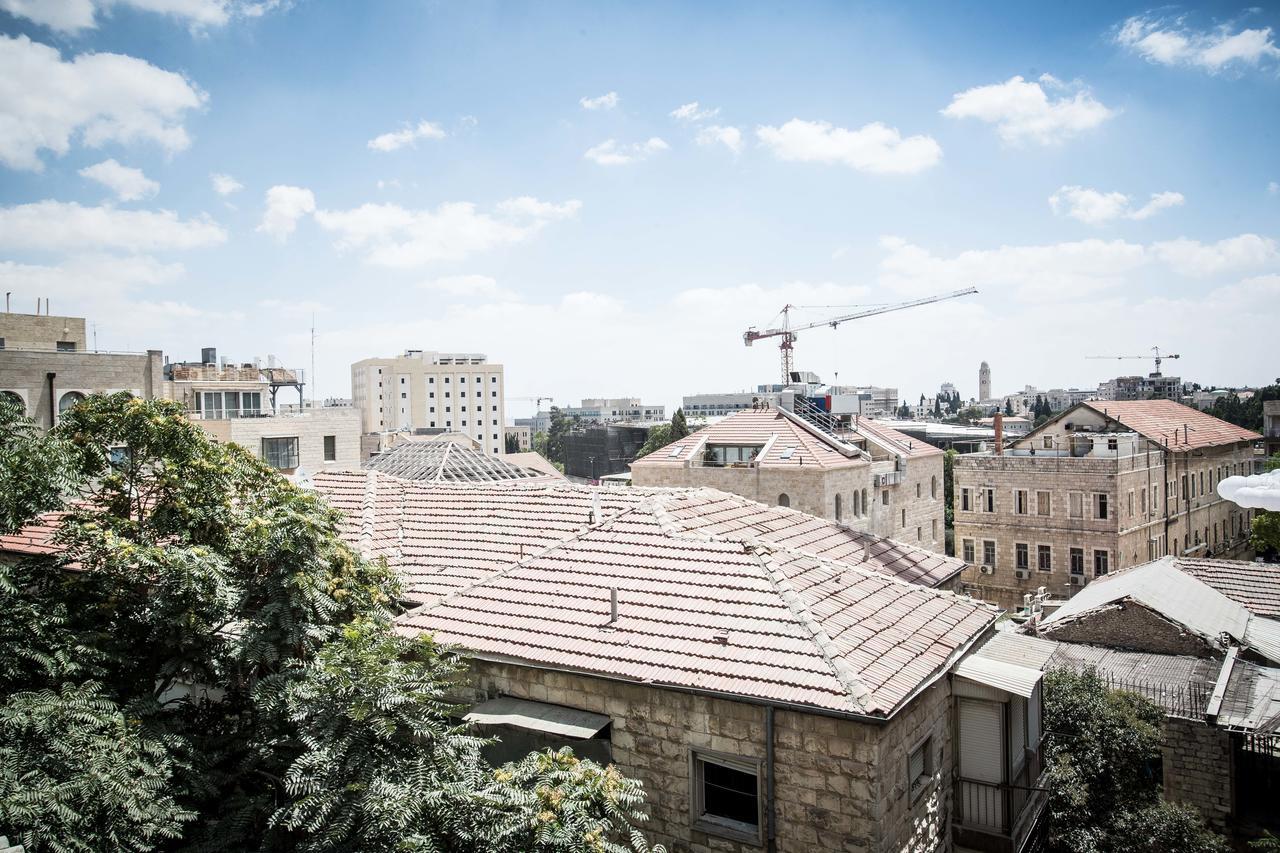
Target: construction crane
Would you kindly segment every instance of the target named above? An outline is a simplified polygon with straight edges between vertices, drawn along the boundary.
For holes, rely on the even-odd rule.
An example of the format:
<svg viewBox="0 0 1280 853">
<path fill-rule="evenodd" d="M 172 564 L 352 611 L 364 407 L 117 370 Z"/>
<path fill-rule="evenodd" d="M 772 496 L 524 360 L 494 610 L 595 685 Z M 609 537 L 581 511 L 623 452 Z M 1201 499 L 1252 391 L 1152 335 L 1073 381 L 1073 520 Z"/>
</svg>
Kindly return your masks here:
<svg viewBox="0 0 1280 853">
<path fill-rule="evenodd" d="M 504 401 L 531 401 L 535 402 L 535 412 L 541 410 L 541 404 L 543 401 L 554 402 L 553 398 L 549 396 L 540 396 L 536 397 L 505 397 Z"/>
<path fill-rule="evenodd" d="M 1155 371 L 1153 376 L 1161 376 L 1161 364 L 1164 359 L 1180 359 L 1180 354 L 1172 354 L 1162 355 L 1158 346 L 1152 348 L 1154 356 L 1145 355 L 1103 356 L 1086 356 L 1087 359 L 1125 360 L 1132 359 L 1154 359 Z"/>
<path fill-rule="evenodd" d="M 793 327 L 790 323 L 790 312 L 802 306 L 787 304 L 782 310 L 782 323 L 780 327 L 760 331 L 751 326 L 743 335 L 745 346 L 751 346 L 757 340 L 774 337 L 781 337 L 780 345 L 783 385 L 792 383 L 794 344 L 798 337 L 797 332 L 828 325 L 834 329 L 845 322 L 924 305 L 978 293 L 977 289 L 973 287 L 952 292 L 896 304 L 884 305 L 854 313 Z"/>
</svg>

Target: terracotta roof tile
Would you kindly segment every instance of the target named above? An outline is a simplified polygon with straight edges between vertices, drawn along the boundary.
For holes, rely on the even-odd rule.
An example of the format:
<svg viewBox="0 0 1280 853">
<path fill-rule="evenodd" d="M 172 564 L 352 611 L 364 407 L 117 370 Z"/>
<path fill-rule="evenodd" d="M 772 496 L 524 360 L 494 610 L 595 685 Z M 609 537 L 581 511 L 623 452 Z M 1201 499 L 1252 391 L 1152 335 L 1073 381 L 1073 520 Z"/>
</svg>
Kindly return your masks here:
<svg viewBox="0 0 1280 853">
<path fill-rule="evenodd" d="M 1193 558 L 1175 557 L 1174 562 L 1176 567 L 1196 578 L 1257 615 L 1273 618 L 1280 618 L 1280 565 L 1275 564 L 1210 558 Z"/>
<path fill-rule="evenodd" d="M 996 611 L 986 605 L 898 578 L 912 574 L 915 548 L 866 537 L 793 511 L 767 507 L 713 490 L 599 489 L 568 484 L 424 485 L 379 475 L 335 472 L 316 476 L 314 486 L 345 513 L 344 535 L 370 554 L 384 555 L 406 577 L 412 598 L 424 604 L 398 620 L 402 632 L 428 631 L 483 656 L 518 659 L 526 663 L 869 715 L 888 716 L 993 622 Z M 610 589 L 618 589 L 619 619 L 610 625 Z M 414 544 L 432 535 L 430 549 Z M 848 562 L 818 552 L 845 555 Z"/>
<path fill-rule="evenodd" d="M 1173 450 L 1197 449 L 1245 441 L 1254 441 L 1262 438 L 1258 434 L 1220 419 L 1201 411 L 1170 400 L 1156 400 L 1132 401 L 1089 401 L 1080 404 L 1116 420 L 1125 427 L 1161 444 L 1166 444 Z"/>
</svg>

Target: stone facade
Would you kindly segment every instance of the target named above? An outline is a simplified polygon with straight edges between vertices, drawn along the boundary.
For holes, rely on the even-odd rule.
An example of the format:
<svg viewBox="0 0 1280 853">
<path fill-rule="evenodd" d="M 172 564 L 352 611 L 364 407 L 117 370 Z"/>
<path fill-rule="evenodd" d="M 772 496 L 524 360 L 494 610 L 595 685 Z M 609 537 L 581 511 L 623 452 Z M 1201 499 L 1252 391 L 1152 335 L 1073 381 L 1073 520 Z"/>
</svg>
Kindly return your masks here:
<svg viewBox="0 0 1280 853">
<path fill-rule="evenodd" d="M 300 468 L 312 474 L 327 470 L 342 470 L 360 468 L 362 458 L 359 412 L 351 408 L 317 408 L 286 416 L 201 420 L 196 422 L 215 440 L 239 444 L 254 454 L 265 458 L 263 439 L 275 438 L 296 439 L 298 467 L 283 467 L 278 470 L 285 474 L 294 474 Z M 332 458 L 326 458 L 326 443 L 332 452 Z"/>
<path fill-rule="evenodd" d="M 868 722 L 782 709 L 774 711 L 776 847 L 782 853 L 810 853 L 817 850 L 853 853 L 931 851 L 950 848 L 951 780 L 953 760 L 950 690 L 945 678 L 925 690 L 887 723 Z M 766 846 L 705 831 L 692 813 L 692 754 L 699 749 L 761 762 L 760 794 L 764 795 L 766 707 L 748 702 L 510 664 L 473 660 L 474 682 L 467 699 L 474 701 L 509 696 L 575 708 L 609 716 L 613 763 L 624 773 L 644 782 L 651 818 L 643 828 L 650 842 L 665 844 L 671 853 L 746 853 Z M 932 737 L 934 780 L 913 797 L 907 787 L 907 754 Z"/>
<path fill-rule="evenodd" d="M 1233 788 L 1231 734 L 1221 729 L 1211 727 L 1200 721 L 1169 717 L 1165 721 L 1162 754 L 1164 792 L 1166 799 L 1196 807 L 1209 824 L 1220 831 L 1228 827 L 1233 809 L 1232 796 Z"/>
<path fill-rule="evenodd" d="M 851 529 L 916 545 L 941 553 L 945 553 L 943 455 L 939 453 L 895 462 L 885 459 L 832 468 L 793 466 L 772 468 L 767 466 L 739 467 L 690 464 L 686 467 L 632 466 L 634 486 L 707 487 L 719 489 L 770 505 L 786 505 L 806 513 L 848 525 Z M 892 475 L 901 469 L 901 481 L 876 488 L 875 475 Z"/>
<path fill-rule="evenodd" d="M 73 403 L 81 396 L 125 391 L 143 399 L 162 399 L 168 397 L 163 375 L 163 355 L 157 350 L 134 354 L 44 350 L 16 350 L 7 347 L 0 351 L 0 393 L 8 393 L 21 400 L 27 415 L 35 419 L 42 428 L 49 429 L 56 423 L 60 409 Z"/>
<path fill-rule="evenodd" d="M 1097 574 L 1141 564 L 1168 554 L 1250 559 L 1249 526 L 1253 513 L 1218 497 L 1215 486 L 1226 476 L 1251 472 L 1255 455 L 1251 443 L 1242 441 L 1188 451 L 1162 447 L 1135 433 L 1070 433 L 1052 425 L 1017 442 L 1003 454 L 984 453 L 959 456 L 954 466 L 956 552 L 971 565 L 963 572 L 963 584 L 978 596 L 1006 607 L 1020 605 L 1023 595 L 1044 586 L 1050 594 L 1067 598 Z M 1090 440 L 1100 446 L 1084 455 L 1071 455 L 1072 441 Z M 1073 415 L 1077 426 L 1102 426 L 1100 415 L 1091 424 L 1088 408 Z M 994 542 L 995 562 L 985 571 L 984 545 Z M 1019 545 L 1025 546 L 1027 577 L 1019 578 Z M 1048 569 L 1040 568 L 1040 546 L 1047 546 Z M 986 489 L 994 490 L 993 511 L 987 512 Z M 1077 551 L 1079 572 L 1072 572 L 1072 549 Z"/>
<path fill-rule="evenodd" d="M 86 326 L 84 318 L 53 316 L 42 314 L 31 315 L 6 311 L 0 314 L 0 349 L 18 349 L 60 351 L 64 350 L 84 352 L 87 348 Z"/>
</svg>

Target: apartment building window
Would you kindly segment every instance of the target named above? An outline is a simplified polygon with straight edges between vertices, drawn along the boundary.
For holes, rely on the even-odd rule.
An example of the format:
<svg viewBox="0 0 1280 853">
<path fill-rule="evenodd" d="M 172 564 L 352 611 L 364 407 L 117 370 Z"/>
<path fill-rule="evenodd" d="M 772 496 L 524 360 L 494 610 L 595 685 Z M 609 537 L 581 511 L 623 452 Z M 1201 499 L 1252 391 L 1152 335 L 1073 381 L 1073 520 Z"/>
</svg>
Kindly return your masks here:
<svg viewBox="0 0 1280 853">
<path fill-rule="evenodd" d="M 1181 491 L 1183 501 L 1189 500 L 1189 489 L 1188 476 L 1184 473 L 1181 477 Z"/>
<path fill-rule="evenodd" d="M 76 351 L 76 343 L 72 341 L 56 341 L 56 347 L 57 351 L 64 352 L 72 352 Z"/>
<path fill-rule="evenodd" d="M 881 499 L 883 506 L 889 506 L 889 491 L 886 489 L 882 491 Z"/>
<path fill-rule="evenodd" d="M 994 498 L 995 492 L 994 488 L 984 488 L 981 497 L 983 504 L 983 511 L 986 513 L 995 513 L 995 503 Z"/>
<path fill-rule="evenodd" d="M 1095 577 L 1105 575 L 1109 572 L 1109 551 L 1095 549 L 1093 552 L 1094 568 Z"/>
<path fill-rule="evenodd" d="M 1147 510 L 1147 490 L 1144 488 L 1139 490 L 1139 509 L 1141 514 L 1146 514 Z"/>
<path fill-rule="evenodd" d="M 447 391 L 445 392 L 444 393 L 444 397 L 447 398 L 451 398 L 451 392 Z"/>
<path fill-rule="evenodd" d="M 1028 491 L 1024 489 L 1015 489 L 1013 493 L 1014 501 L 1014 513 L 1020 515 L 1027 515 L 1029 510 L 1028 501 Z"/>
<path fill-rule="evenodd" d="M 936 475 L 931 477 L 931 499 L 937 499 L 937 479 Z"/>
<path fill-rule="evenodd" d="M 932 780 L 935 772 L 934 767 L 932 741 L 932 736 L 929 736 L 918 746 L 910 752 L 907 765 L 908 787 L 912 803 L 916 802 Z"/>
<path fill-rule="evenodd" d="M 5 347 L 5 339 L 2 337 L 0 337 L 0 350 L 3 350 Z"/>
<path fill-rule="evenodd" d="M 1199 472 L 1199 478 L 1200 494 L 1203 495 L 1207 494 L 1205 487 L 1205 473 L 1203 470 Z"/>
<path fill-rule="evenodd" d="M 465 384 L 467 380 L 467 376 L 463 376 L 459 379 L 460 383 Z"/>
<path fill-rule="evenodd" d="M 1084 552 L 1083 548 L 1073 547 L 1069 549 L 1069 563 L 1070 573 L 1074 575 L 1084 575 Z"/>
<path fill-rule="evenodd" d="M 407 399 L 407 393 L 402 391 L 400 395 L 401 399 Z"/>
<path fill-rule="evenodd" d="M 975 561 L 975 541 L 972 539 L 962 539 L 962 559 L 967 563 L 972 565 Z"/>
<path fill-rule="evenodd" d="M 996 542 L 992 540 L 983 540 L 983 564 L 994 568 L 996 564 Z"/>
<path fill-rule="evenodd" d="M 491 391 L 491 397 L 495 398 L 497 397 L 497 393 L 495 389 L 494 391 Z"/>
<path fill-rule="evenodd" d="M 917 526 L 917 542 L 923 542 L 922 533 L 922 526 Z"/>
<path fill-rule="evenodd" d="M 971 511 L 972 507 L 971 502 L 971 494 L 969 488 L 961 488 L 961 507 L 962 511 Z"/>
<path fill-rule="evenodd" d="M 1104 520 L 1108 518 L 1108 495 L 1104 493 L 1095 493 L 1094 498 L 1094 518 L 1100 520 Z"/>
<path fill-rule="evenodd" d="M 842 519 L 842 497 L 838 493 L 835 497 L 834 505 L 835 519 L 839 523 Z"/>
<path fill-rule="evenodd" d="M 1127 512 L 1129 516 L 1133 516 L 1134 512 L 1134 490 L 1129 490 L 1127 494 Z"/>
<path fill-rule="evenodd" d="M 868 499 L 868 491 L 864 487 L 861 491 L 861 505 L 863 514 L 870 514 Z"/>
<path fill-rule="evenodd" d="M 931 520 L 931 537 L 932 541 L 937 541 L 937 518 Z"/>
<path fill-rule="evenodd" d="M 1047 435 L 1043 437 L 1042 444 L 1043 449 L 1053 450 L 1053 440 L 1052 436 Z"/>
<path fill-rule="evenodd" d="M 405 377 L 400 377 L 400 384 L 403 385 L 407 382 Z"/>
<path fill-rule="evenodd" d="M 323 455 L 324 461 L 329 462 L 336 461 L 336 436 L 332 435 L 327 435 L 323 437 Z"/>
<path fill-rule="evenodd" d="M 906 527 L 906 511 L 904 507 L 901 511 L 901 527 L 905 529 Z"/>
<path fill-rule="evenodd" d="M 433 377 L 428 377 L 427 382 L 428 380 L 428 384 L 435 384 L 435 377 L 431 376 Z"/>
<path fill-rule="evenodd" d="M 262 438 L 262 458 L 270 466 L 278 470 L 298 468 L 298 437 Z"/>
<path fill-rule="evenodd" d="M 1037 491 L 1037 515 L 1042 516 L 1051 516 L 1051 495 L 1049 491 Z"/>
<path fill-rule="evenodd" d="M 433 391 L 429 391 L 428 395 L 430 400 L 435 398 L 435 392 Z"/>
<path fill-rule="evenodd" d="M 1029 568 L 1029 547 L 1027 543 L 1015 543 L 1015 568 L 1021 570 L 1025 570 Z"/>
<path fill-rule="evenodd" d="M 758 843 L 762 824 L 762 799 L 760 789 L 761 774 L 759 760 L 694 749 L 691 753 L 692 807 L 696 828 L 707 833 Z"/>
<path fill-rule="evenodd" d="M 1039 571 L 1048 572 L 1052 571 L 1052 549 L 1050 545 L 1041 544 L 1037 546 L 1037 562 Z"/>
<path fill-rule="evenodd" d="M 491 376 L 490 379 L 491 383 L 496 383 L 497 381 L 497 377 L 495 376 Z"/>
</svg>

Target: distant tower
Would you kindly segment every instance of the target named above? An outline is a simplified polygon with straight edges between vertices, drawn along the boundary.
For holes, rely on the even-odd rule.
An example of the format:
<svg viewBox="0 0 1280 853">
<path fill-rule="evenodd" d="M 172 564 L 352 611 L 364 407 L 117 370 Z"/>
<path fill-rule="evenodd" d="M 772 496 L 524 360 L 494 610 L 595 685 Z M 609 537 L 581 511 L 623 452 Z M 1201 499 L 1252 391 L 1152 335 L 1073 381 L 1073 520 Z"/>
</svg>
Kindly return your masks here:
<svg viewBox="0 0 1280 853">
<path fill-rule="evenodd" d="M 979 393 L 978 397 L 980 401 L 991 400 L 991 374 L 989 366 L 987 362 L 983 361 L 980 366 L 979 377 Z"/>
</svg>

